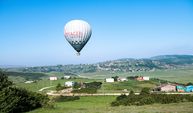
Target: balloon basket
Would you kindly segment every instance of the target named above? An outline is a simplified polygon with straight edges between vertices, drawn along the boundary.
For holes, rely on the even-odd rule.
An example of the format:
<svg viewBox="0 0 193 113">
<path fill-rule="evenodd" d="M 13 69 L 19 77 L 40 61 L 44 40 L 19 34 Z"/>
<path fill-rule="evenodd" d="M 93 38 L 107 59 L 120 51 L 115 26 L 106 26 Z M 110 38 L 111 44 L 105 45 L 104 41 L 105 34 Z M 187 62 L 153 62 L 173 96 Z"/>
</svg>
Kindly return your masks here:
<svg viewBox="0 0 193 113">
<path fill-rule="evenodd" d="M 80 53 L 78 52 L 75 54 L 78 56 L 80 56 Z"/>
</svg>

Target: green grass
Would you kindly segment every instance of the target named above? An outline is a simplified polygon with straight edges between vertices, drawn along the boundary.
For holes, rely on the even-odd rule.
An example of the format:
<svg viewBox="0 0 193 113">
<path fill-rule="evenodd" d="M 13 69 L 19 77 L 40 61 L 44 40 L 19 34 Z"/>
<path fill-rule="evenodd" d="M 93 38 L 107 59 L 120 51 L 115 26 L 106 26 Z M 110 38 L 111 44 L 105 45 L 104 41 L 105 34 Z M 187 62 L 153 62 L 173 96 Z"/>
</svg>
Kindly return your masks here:
<svg viewBox="0 0 193 113">
<path fill-rule="evenodd" d="M 49 79 L 40 80 L 35 83 L 28 84 L 21 82 L 22 83 L 17 83 L 16 86 L 20 87 L 33 91 L 37 91 L 41 89 L 42 88 L 52 86 L 56 86 L 59 82 L 62 86 L 66 81 L 70 81 L 83 82 L 89 82 L 96 81 L 100 81 L 102 80 L 94 79 L 79 78 L 77 79 L 61 79 L 53 81 L 47 80 Z M 55 89 L 55 87 L 54 87 L 50 89 Z"/>
<path fill-rule="evenodd" d="M 193 113 L 193 102 L 178 103 L 166 104 L 158 104 L 139 106 L 125 106 L 111 107 L 110 104 L 116 97 L 114 96 L 95 96 L 91 97 L 81 97 L 80 100 L 73 101 L 67 102 L 58 102 L 54 103 L 55 108 L 53 109 L 46 108 L 42 108 L 29 112 L 32 113 Z"/>
<path fill-rule="evenodd" d="M 193 82 L 193 67 L 189 67 L 189 68 L 180 69 L 166 70 L 158 70 L 150 72 L 134 72 L 130 73 L 126 72 L 120 72 L 112 73 L 105 71 L 98 72 L 94 73 L 91 73 L 81 74 L 81 76 L 88 77 L 88 78 L 103 79 L 110 77 L 115 76 L 125 77 L 138 75 L 143 76 L 149 76 L 151 78 L 159 78 L 165 80 L 172 81 L 176 82 L 183 83 Z"/>
<path fill-rule="evenodd" d="M 141 81 L 131 80 L 127 80 L 129 81 L 121 82 L 107 83 L 105 82 L 103 83 L 101 89 L 98 90 L 98 92 L 108 92 L 106 93 L 111 92 L 123 92 L 124 89 L 127 89 L 129 91 L 133 90 L 135 92 L 140 92 L 142 88 L 147 87 L 152 88 L 156 87 L 156 84 L 158 83 L 151 81 Z"/>
</svg>

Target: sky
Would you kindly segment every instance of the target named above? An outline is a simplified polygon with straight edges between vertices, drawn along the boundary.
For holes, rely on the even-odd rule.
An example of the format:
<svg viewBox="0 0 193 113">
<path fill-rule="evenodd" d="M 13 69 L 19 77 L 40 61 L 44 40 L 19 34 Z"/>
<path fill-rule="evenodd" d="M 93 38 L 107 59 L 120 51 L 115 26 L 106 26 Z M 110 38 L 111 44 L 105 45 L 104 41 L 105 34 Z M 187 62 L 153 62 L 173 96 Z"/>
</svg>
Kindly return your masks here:
<svg viewBox="0 0 193 113">
<path fill-rule="evenodd" d="M 154 56 L 161 55 L 184 54 L 193 55 L 193 0 L 0 0 L 0 65 L 10 65 L 33 66 L 68 64 L 82 64 L 93 63 L 123 58 L 148 58 Z M 76 55 L 76 52 L 66 40 L 64 37 L 64 25 L 69 21 L 74 19 L 79 19 L 87 21 L 92 26 L 92 35 L 86 46 L 82 49 L 80 57 Z"/>
</svg>

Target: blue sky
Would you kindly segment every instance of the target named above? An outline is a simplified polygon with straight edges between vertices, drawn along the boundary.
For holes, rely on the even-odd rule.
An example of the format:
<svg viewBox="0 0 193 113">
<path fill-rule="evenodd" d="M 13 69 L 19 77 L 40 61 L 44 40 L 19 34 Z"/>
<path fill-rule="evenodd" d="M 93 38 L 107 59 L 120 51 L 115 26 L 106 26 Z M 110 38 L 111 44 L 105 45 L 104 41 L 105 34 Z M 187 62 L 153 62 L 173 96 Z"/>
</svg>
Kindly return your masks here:
<svg viewBox="0 0 193 113">
<path fill-rule="evenodd" d="M 147 58 L 152 56 L 170 54 L 193 54 L 193 0 L 0 0 L 0 59 L 0 65 L 21 65 L 30 66 L 47 65 L 68 64 L 91 63 L 122 58 Z M 75 51 L 65 39 L 63 33 L 65 23 L 73 19 L 82 19 L 86 21 L 91 25 L 93 33 L 90 40 L 81 52 L 81 56 L 76 56 Z"/>
</svg>

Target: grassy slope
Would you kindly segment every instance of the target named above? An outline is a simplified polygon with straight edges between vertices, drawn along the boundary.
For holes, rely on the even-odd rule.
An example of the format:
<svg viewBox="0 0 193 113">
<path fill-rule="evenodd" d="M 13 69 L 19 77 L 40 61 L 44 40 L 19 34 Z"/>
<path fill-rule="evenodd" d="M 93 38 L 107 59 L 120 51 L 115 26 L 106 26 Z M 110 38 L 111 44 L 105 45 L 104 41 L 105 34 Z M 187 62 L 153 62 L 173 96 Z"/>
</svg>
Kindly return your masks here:
<svg viewBox="0 0 193 113">
<path fill-rule="evenodd" d="M 66 81 L 70 81 L 85 82 L 97 81 L 99 80 L 91 79 L 87 79 L 83 78 L 85 79 L 71 79 L 67 80 L 65 79 L 61 79 L 54 81 L 46 80 L 48 79 L 38 81 L 35 83 L 28 84 L 24 83 L 17 83 L 16 86 L 22 87 L 32 91 L 37 91 L 42 88 L 52 86 L 56 86 L 59 82 L 62 86 Z"/>
<path fill-rule="evenodd" d="M 123 92 L 124 89 L 127 89 L 128 91 L 132 90 L 136 92 L 140 92 L 143 87 L 145 87 L 154 88 L 156 85 L 156 83 L 151 81 L 141 81 L 131 80 L 127 80 L 129 81 L 122 82 L 106 83 L 105 82 L 103 83 L 101 89 L 97 92 Z"/>
<path fill-rule="evenodd" d="M 95 96 L 97 97 L 81 97 L 80 100 L 73 101 L 67 102 L 58 102 L 53 105 L 55 105 L 55 109 L 42 108 L 29 112 L 32 113 L 193 113 L 193 103 L 191 102 L 182 103 L 164 104 L 157 104 L 141 106 L 127 106 L 111 107 L 110 104 L 116 97 L 112 96 L 103 96 L 99 97 Z"/>
</svg>

